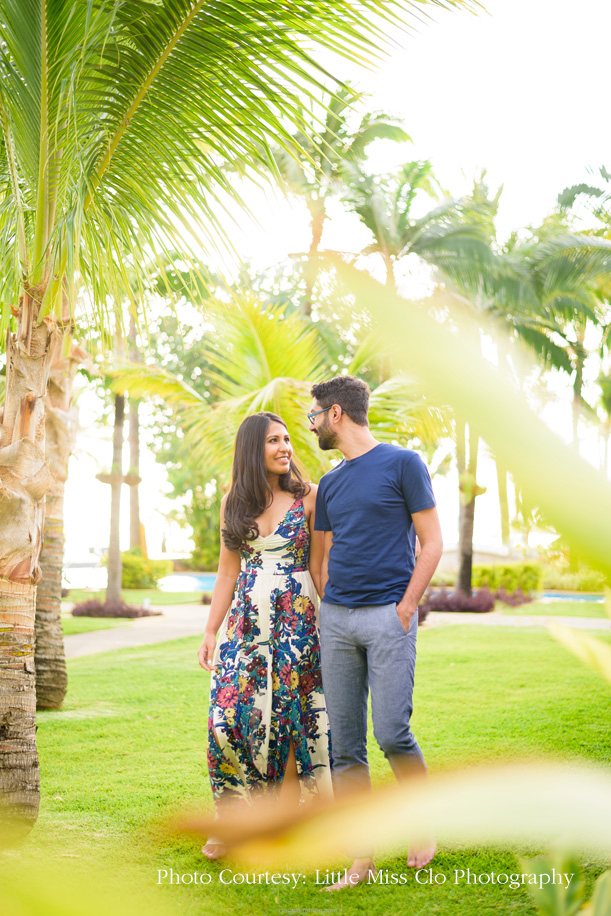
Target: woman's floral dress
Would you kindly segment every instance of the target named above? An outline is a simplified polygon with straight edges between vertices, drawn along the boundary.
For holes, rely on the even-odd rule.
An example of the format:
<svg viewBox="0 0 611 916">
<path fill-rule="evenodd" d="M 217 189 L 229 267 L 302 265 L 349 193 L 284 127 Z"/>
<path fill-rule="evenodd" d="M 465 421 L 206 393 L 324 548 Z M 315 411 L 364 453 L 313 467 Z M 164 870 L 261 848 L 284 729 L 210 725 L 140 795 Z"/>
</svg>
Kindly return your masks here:
<svg viewBox="0 0 611 916">
<path fill-rule="evenodd" d="M 209 722 L 208 767 L 216 804 L 240 798 L 248 800 L 253 793 L 277 789 L 283 779 L 292 737 L 302 797 L 331 792 L 329 727 L 322 688 L 316 590 L 309 571 L 309 531 L 302 499 L 296 500 L 273 533 L 246 543 L 241 549 L 241 567 L 232 604 L 219 632 L 212 673 Z"/>
</svg>

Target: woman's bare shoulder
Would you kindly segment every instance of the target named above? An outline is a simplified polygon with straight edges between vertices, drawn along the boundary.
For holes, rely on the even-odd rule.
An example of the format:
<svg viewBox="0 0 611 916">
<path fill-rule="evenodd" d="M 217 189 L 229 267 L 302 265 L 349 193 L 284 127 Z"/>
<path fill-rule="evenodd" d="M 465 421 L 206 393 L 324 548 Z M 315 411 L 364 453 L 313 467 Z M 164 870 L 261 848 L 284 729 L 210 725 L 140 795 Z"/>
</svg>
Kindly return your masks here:
<svg viewBox="0 0 611 916">
<path fill-rule="evenodd" d="M 318 485 L 311 482 L 307 482 L 308 490 L 303 499 L 305 505 L 315 504 Z"/>
</svg>

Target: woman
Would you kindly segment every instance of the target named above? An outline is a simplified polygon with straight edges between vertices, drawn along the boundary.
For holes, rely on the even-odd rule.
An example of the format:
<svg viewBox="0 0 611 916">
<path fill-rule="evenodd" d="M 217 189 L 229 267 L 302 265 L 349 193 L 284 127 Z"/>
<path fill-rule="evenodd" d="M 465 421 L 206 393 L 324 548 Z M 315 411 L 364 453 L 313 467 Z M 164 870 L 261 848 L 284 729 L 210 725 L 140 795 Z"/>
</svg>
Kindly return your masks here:
<svg viewBox="0 0 611 916">
<path fill-rule="evenodd" d="M 197 656 L 202 667 L 212 672 L 209 724 L 208 767 L 218 815 L 224 806 L 270 789 L 284 799 L 331 793 L 328 722 L 322 689 L 316 595 L 323 549 L 322 533 L 314 531 L 316 487 L 304 481 L 293 459 L 289 433 L 281 418 L 267 411 L 246 417 L 236 435 L 231 487 L 221 504 L 221 552 L 206 631 Z M 226 852 L 222 844 L 211 837 L 201 851 L 209 858 L 218 858 Z"/>
</svg>

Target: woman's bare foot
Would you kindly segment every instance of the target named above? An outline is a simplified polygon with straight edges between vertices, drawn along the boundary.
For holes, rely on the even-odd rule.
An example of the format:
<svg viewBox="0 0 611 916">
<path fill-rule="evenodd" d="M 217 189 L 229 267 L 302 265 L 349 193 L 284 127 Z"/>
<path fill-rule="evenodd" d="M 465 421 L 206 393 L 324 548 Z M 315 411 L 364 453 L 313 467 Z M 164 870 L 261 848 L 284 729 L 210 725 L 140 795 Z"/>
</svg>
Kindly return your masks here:
<svg viewBox="0 0 611 916">
<path fill-rule="evenodd" d="M 225 856 L 227 852 L 227 847 L 222 844 L 215 844 L 207 843 L 201 850 L 203 855 L 207 857 L 208 859 L 213 860 L 219 859 Z"/>
<path fill-rule="evenodd" d="M 408 867 L 418 868 L 419 869 L 424 867 L 431 862 L 435 855 L 437 849 L 435 841 L 432 838 L 430 841 L 409 849 L 408 853 L 407 862 Z"/>
<path fill-rule="evenodd" d="M 326 891 L 335 891 L 357 886 L 358 884 L 367 883 L 370 877 L 374 877 L 377 873 L 373 859 L 365 858 L 354 860 L 351 867 L 345 871 L 344 877 L 334 884 L 323 889 Z"/>
</svg>

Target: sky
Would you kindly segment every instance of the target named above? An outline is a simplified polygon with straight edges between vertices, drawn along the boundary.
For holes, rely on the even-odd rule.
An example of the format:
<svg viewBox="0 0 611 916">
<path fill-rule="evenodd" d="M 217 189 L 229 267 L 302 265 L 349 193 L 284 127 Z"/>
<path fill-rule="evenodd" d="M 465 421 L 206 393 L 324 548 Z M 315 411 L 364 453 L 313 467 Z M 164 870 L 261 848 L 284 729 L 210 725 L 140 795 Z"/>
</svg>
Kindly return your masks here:
<svg viewBox="0 0 611 916">
<path fill-rule="evenodd" d="M 558 193 L 565 187 L 590 178 L 587 169 L 606 163 L 611 169 L 611 120 L 603 101 L 608 83 L 608 37 L 611 32 L 611 3 L 604 0 L 490 0 L 479 15 L 424 7 L 433 19 L 420 18 L 407 33 L 394 32 L 391 38 L 400 43 L 375 72 L 322 59 L 343 79 L 348 79 L 372 96 L 368 107 L 401 117 L 413 144 L 378 143 L 372 151 L 371 167 L 380 172 L 408 159 L 431 158 L 438 181 L 455 196 L 465 192 L 484 168 L 492 190 L 503 184 L 498 224 L 500 236 L 541 221 L 554 206 Z M 91 393 L 81 395 L 81 432 L 71 464 L 66 496 L 66 562 L 84 559 L 91 546 L 100 550 L 109 542 L 109 488 L 95 480 L 95 474 L 111 464 L 110 428 L 101 432 L 94 423 L 98 411 Z M 258 268 L 272 265 L 308 248 L 308 215 L 303 203 L 285 200 L 278 191 L 249 192 L 249 206 L 257 214 L 258 226 L 244 216 L 233 236 L 235 247 Z M 158 554 L 164 532 L 171 550 L 189 550 L 188 535 L 163 519 L 174 504 L 167 498 L 164 471 L 145 449 L 142 460 L 142 491 L 143 517 L 151 553 Z M 491 463 L 482 458 L 482 478 L 489 489 L 477 502 L 475 544 L 499 546 L 499 525 Z M 338 207 L 323 236 L 323 247 L 356 251 L 368 238 Z M 566 442 L 570 434 L 570 388 L 560 381 L 542 415 Z M 456 543 L 456 483 L 452 477 L 435 482 L 445 541 Z M 596 436 L 588 433 L 581 452 L 596 463 Z M 127 491 L 125 487 L 123 530 L 127 548 Z"/>
</svg>

